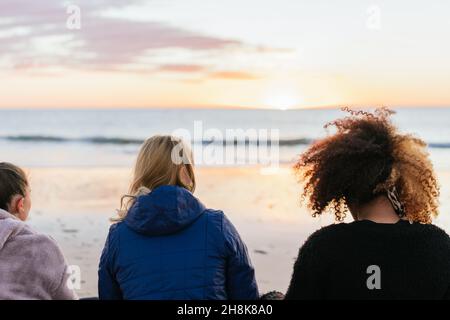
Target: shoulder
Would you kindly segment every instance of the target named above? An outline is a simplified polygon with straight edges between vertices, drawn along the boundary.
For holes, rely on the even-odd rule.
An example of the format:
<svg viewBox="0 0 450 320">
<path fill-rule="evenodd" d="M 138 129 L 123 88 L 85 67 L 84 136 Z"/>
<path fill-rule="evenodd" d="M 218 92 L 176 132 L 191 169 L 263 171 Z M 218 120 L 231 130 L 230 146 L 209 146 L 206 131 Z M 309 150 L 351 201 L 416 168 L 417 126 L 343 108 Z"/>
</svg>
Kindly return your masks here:
<svg viewBox="0 0 450 320">
<path fill-rule="evenodd" d="M 109 228 L 109 235 L 115 235 L 120 232 L 120 231 L 125 225 L 124 221 L 117 221 L 119 222 L 112 223 Z"/>
<path fill-rule="evenodd" d="M 235 246 L 242 242 L 239 234 L 236 228 L 223 211 L 219 210 L 208 209 L 204 212 L 204 216 L 207 218 L 208 224 L 208 234 L 210 238 L 215 240 L 216 243 L 221 243 L 226 246 L 229 245 Z"/>
<path fill-rule="evenodd" d="M 217 220 L 222 220 L 225 216 L 224 212 L 220 210 L 210 209 L 204 209 L 206 210 L 202 213 L 209 218 Z"/>
<path fill-rule="evenodd" d="M 36 270 L 37 274 L 47 281 L 49 285 L 50 291 L 52 294 L 63 284 L 64 280 L 68 278 L 69 267 L 61 249 L 55 240 L 49 236 L 41 234 L 35 234 L 35 243 L 33 252 L 35 252 L 34 256 L 36 259 L 30 267 Z"/>
<path fill-rule="evenodd" d="M 35 245 L 39 245 L 41 248 L 45 248 L 49 251 L 56 252 L 60 253 L 61 251 L 55 239 L 48 235 L 36 233 L 33 237 Z"/>
<path fill-rule="evenodd" d="M 420 231 L 425 232 L 433 236 L 448 240 L 450 240 L 450 238 L 448 234 L 441 228 L 433 224 L 429 224 L 413 223 L 412 225 L 415 229 Z"/>
<path fill-rule="evenodd" d="M 223 211 L 220 210 L 208 209 L 206 210 L 205 210 L 204 214 L 207 218 L 209 223 L 215 225 L 223 234 L 228 235 L 233 235 L 237 233 L 236 229 L 232 223 Z"/>
<path fill-rule="evenodd" d="M 222 230 L 223 223 L 226 218 L 226 217 L 223 211 L 219 210 L 211 209 L 206 209 L 203 213 L 203 218 L 207 220 L 208 225 L 212 225 L 215 226 L 221 230 Z"/>
<path fill-rule="evenodd" d="M 223 211 L 219 210 L 211 209 L 205 209 L 205 210 L 200 218 L 205 220 L 206 225 L 210 232 L 214 230 L 216 232 L 221 233 L 223 232 L 224 222 L 227 220 L 225 215 Z"/>
<path fill-rule="evenodd" d="M 32 251 L 38 253 L 35 257 L 39 257 L 44 260 L 48 260 L 50 258 L 54 258 L 51 260 L 64 260 L 61 250 L 56 241 L 50 236 L 36 231 L 24 222 L 20 221 L 14 221 L 13 223 L 17 224 L 19 231 L 15 238 L 16 242 L 27 251 Z"/>
<path fill-rule="evenodd" d="M 345 238 L 348 234 L 349 224 L 345 223 L 337 223 L 322 227 L 308 236 L 306 240 L 302 243 L 299 250 L 299 254 L 308 254 L 308 252 L 314 252 L 314 255 L 318 255 L 320 253 L 332 252 L 336 249 L 332 248 L 342 242 L 341 239 Z"/>
<path fill-rule="evenodd" d="M 36 232 L 30 228 L 27 228 L 29 232 L 28 237 L 23 238 L 28 238 L 25 245 L 29 246 L 29 250 L 30 250 L 37 261 L 36 263 L 41 263 L 43 266 L 46 265 L 49 267 L 49 271 L 53 268 L 57 269 L 58 265 L 61 270 L 65 269 L 66 265 L 66 261 L 61 249 L 57 243 L 55 239 L 48 235 L 43 234 Z"/>
<path fill-rule="evenodd" d="M 114 222 L 109 228 L 109 230 L 108 235 L 106 241 L 106 246 L 117 245 L 118 242 L 121 236 L 124 232 L 130 232 L 130 229 L 129 229 L 124 221 L 117 221 L 119 222 Z"/>
<path fill-rule="evenodd" d="M 67 264 L 61 249 L 55 240 L 50 236 L 34 231 L 30 226 L 26 225 L 14 241 L 16 246 L 21 251 L 16 256 L 19 260 L 23 259 L 27 261 L 23 266 L 22 271 L 29 274 L 32 274 L 36 277 L 46 279 L 51 284 L 50 287 L 55 289 L 59 284 L 67 269 Z"/>
<path fill-rule="evenodd" d="M 426 224 L 414 223 L 411 225 L 413 232 L 414 239 L 421 242 L 421 243 L 431 247 L 435 250 L 439 248 L 445 250 L 450 253 L 450 238 L 448 234 L 441 228 L 433 224 Z"/>
<path fill-rule="evenodd" d="M 300 265 L 304 266 L 307 265 L 322 265 L 324 261 L 329 261 L 334 254 L 336 254 L 336 247 L 341 242 L 340 238 L 345 236 L 350 225 L 346 223 L 337 223 L 322 227 L 307 237 L 307 238 L 300 246 L 295 264 L 295 268 L 299 268 Z"/>
<path fill-rule="evenodd" d="M 337 224 L 333 224 L 326 226 L 322 227 L 318 230 L 313 233 L 308 237 L 307 242 L 315 242 L 328 241 L 328 240 L 342 236 L 349 228 L 351 224 L 343 223 L 335 223 Z"/>
<path fill-rule="evenodd" d="M 433 224 L 427 224 L 413 223 L 402 228 L 402 234 L 399 235 L 407 244 L 410 248 L 414 248 L 414 250 L 422 255 L 428 262 L 435 261 L 434 264 L 439 265 L 446 264 L 445 269 L 450 270 L 450 238 L 446 231 L 439 227 Z"/>
<path fill-rule="evenodd" d="M 450 243 L 450 238 L 448 234 L 441 228 L 433 224 L 425 224 L 416 222 L 410 223 L 407 221 L 403 221 L 396 229 L 398 236 L 409 241 L 424 243 L 446 243 L 448 246 Z"/>
</svg>

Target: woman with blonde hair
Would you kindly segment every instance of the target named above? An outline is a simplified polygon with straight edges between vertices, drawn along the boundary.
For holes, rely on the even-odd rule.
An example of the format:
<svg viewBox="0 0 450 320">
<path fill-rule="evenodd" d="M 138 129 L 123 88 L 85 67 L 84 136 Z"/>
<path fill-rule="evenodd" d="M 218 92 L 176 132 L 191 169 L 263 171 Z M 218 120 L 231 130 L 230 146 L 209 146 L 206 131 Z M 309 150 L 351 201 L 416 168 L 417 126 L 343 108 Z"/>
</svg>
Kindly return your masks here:
<svg viewBox="0 0 450 320">
<path fill-rule="evenodd" d="M 144 299 L 167 300 L 209 299 L 258 299 L 258 292 L 254 271 L 245 245 L 234 227 L 222 211 L 207 209 L 193 194 L 195 187 L 195 178 L 192 155 L 189 149 L 180 139 L 170 136 L 154 136 L 146 141 L 141 148 L 136 163 L 129 194 L 122 198 L 118 220 L 111 227 L 100 261 L 99 270 L 99 299 Z"/>
<path fill-rule="evenodd" d="M 335 133 L 313 143 L 301 156 L 295 167 L 304 186 L 303 197 L 316 217 L 328 211 L 334 214 L 338 222 L 342 222 L 349 211 L 355 222 L 329 225 L 312 234 L 300 249 L 286 299 L 450 299 L 450 239 L 446 232 L 430 222 L 438 213 L 439 188 L 434 170 L 423 141 L 409 134 L 401 134 L 390 120 L 391 110 L 382 108 L 373 113 L 344 109 L 350 112 L 350 116 L 327 124 L 337 127 Z"/>
</svg>

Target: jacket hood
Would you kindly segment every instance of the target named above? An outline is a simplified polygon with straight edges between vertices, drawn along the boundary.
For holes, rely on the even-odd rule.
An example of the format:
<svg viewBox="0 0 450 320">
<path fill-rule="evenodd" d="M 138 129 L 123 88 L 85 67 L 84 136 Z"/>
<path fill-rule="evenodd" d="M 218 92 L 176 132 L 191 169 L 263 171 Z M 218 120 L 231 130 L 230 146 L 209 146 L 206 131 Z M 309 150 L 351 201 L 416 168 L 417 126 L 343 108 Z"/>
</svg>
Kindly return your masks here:
<svg viewBox="0 0 450 320">
<path fill-rule="evenodd" d="M 6 242 L 7 242 L 17 235 L 23 230 L 26 225 L 21 221 L 12 215 L 8 212 L 4 210 L 0 209 L 0 251 L 4 246 Z"/>
<path fill-rule="evenodd" d="M 178 232 L 187 227 L 200 217 L 205 210 L 205 206 L 185 188 L 174 186 L 162 186 L 155 189 L 146 195 L 139 196 L 125 218 L 125 222 L 127 226 L 136 232 L 150 236 L 157 236 L 173 234 Z"/>
</svg>

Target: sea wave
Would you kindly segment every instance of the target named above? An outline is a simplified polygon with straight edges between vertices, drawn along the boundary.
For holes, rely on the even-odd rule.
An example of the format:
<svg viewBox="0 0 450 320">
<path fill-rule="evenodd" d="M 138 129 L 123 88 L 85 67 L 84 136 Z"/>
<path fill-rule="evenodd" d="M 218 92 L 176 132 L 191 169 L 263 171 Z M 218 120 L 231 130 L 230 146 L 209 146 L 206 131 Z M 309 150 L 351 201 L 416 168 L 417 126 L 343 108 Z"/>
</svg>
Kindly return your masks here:
<svg viewBox="0 0 450 320">
<path fill-rule="evenodd" d="M 19 142 L 48 143 L 80 143 L 106 145 L 141 145 L 146 139 L 132 138 L 110 137 L 104 137 L 96 136 L 92 137 L 74 138 L 57 136 L 35 135 L 12 135 L 10 136 L 0 136 L 0 140 L 21 143 Z M 237 145 L 243 145 L 254 144 L 258 145 L 264 143 L 275 143 L 275 141 L 256 140 L 246 138 L 248 139 L 215 140 L 207 139 L 200 141 L 194 141 L 191 143 L 207 145 L 212 144 L 219 144 L 228 145 L 232 144 Z M 311 138 L 300 137 L 296 138 L 281 138 L 278 142 L 279 146 L 289 146 L 308 145 L 315 140 Z M 450 143 L 444 143 L 428 143 L 429 148 L 446 149 L 450 149 Z"/>
<path fill-rule="evenodd" d="M 0 137 L 0 140 L 3 140 L 15 142 L 25 142 L 48 143 L 78 143 L 101 144 L 125 145 L 130 144 L 140 145 L 145 141 L 144 139 L 132 138 L 106 137 L 94 137 L 74 138 L 53 136 L 37 135 L 15 135 L 13 136 L 4 136 Z M 266 143 L 266 140 L 248 139 L 239 139 L 218 140 L 207 139 L 200 141 L 194 141 L 193 144 L 202 144 L 206 145 L 211 144 L 233 144 L 237 145 L 244 144 L 255 144 Z M 279 145 L 285 146 L 298 145 L 306 145 L 312 142 L 312 140 L 308 138 L 295 138 L 291 139 L 279 139 Z"/>
</svg>

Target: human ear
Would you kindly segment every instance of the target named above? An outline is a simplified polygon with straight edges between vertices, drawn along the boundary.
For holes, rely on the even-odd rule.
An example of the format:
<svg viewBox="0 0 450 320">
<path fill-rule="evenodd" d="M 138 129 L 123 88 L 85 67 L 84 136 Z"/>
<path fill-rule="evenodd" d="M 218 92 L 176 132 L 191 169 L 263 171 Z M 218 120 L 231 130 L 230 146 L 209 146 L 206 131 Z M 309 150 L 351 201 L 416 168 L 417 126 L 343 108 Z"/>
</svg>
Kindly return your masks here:
<svg viewBox="0 0 450 320">
<path fill-rule="evenodd" d="M 24 201 L 24 197 L 20 195 L 16 195 L 14 196 L 13 196 L 8 206 L 8 210 L 11 214 L 16 215 L 20 214 L 21 209 L 23 212 Z"/>
<path fill-rule="evenodd" d="M 186 186 L 191 187 L 193 183 L 188 173 L 188 171 L 185 165 L 182 165 L 179 170 L 180 170 L 179 174 L 179 178 L 182 184 Z"/>
<path fill-rule="evenodd" d="M 24 197 L 20 196 L 18 200 L 17 199 L 16 209 L 17 211 L 21 216 L 24 212 Z"/>
</svg>

